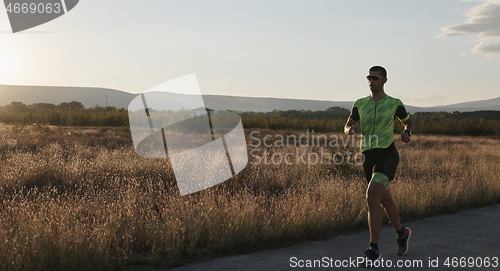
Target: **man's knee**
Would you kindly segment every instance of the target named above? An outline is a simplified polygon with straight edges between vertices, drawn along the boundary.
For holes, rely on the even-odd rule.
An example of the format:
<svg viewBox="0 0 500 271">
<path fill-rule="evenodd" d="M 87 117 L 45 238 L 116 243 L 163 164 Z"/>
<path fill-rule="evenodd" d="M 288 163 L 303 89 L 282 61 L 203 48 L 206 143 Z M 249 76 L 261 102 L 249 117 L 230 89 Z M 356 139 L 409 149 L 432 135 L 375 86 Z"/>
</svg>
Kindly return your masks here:
<svg viewBox="0 0 500 271">
<path fill-rule="evenodd" d="M 380 205 L 385 191 L 385 187 L 382 184 L 378 183 L 370 183 L 366 193 L 366 199 L 368 204 L 371 205 L 376 205 L 376 204 Z"/>
<path fill-rule="evenodd" d="M 385 207 L 391 206 L 391 205 L 395 204 L 394 200 L 391 198 L 387 198 L 383 197 L 381 200 L 381 204 Z"/>
<path fill-rule="evenodd" d="M 366 197 L 366 201 L 368 205 L 368 206 L 372 207 L 376 207 L 381 205 L 381 201 L 380 198 L 379 198 L 372 196 L 373 197 L 368 196 Z"/>
</svg>

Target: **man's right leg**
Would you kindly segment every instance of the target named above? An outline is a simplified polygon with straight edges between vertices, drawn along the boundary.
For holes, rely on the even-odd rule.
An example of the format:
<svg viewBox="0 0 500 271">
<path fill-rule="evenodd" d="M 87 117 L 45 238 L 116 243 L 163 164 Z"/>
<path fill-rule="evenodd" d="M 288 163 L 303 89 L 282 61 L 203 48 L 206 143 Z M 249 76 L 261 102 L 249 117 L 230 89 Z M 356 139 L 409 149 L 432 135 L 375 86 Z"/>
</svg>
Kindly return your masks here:
<svg viewBox="0 0 500 271">
<path fill-rule="evenodd" d="M 365 252 L 365 259 L 367 260 L 374 261 L 381 258 L 381 254 L 378 248 L 378 244 L 382 225 L 383 213 L 381 209 L 381 200 L 383 195 L 386 188 L 383 183 L 376 182 L 372 180 L 369 184 L 366 193 L 366 197 L 368 208 L 368 223 L 370 235 L 370 244 L 368 248 Z"/>
<path fill-rule="evenodd" d="M 374 149 L 363 152 L 364 157 L 363 166 L 366 179 L 368 182 L 368 187 L 366 191 L 366 197 L 368 209 L 368 223 L 370 235 L 370 243 L 367 250 L 365 252 L 365 259 L 373 261 L 379 259 L 381 255 L 378 248 L 378 243 L 382 224 L 383 212 L 381 209 L 381 200 L 385 190 L 385 186 L 380 183 L 372 181 L 374 167 L 379 159 L 379 150 Z"/>
<path fill-rule="evenodd" d="M 370 181 L 366 194 L 367 202 L 369 211 L 368 214 L 368 220 L 370 235 L 370 243 L 378 244 L 381 230 L 383 217 L 383 213 L 381 209 L 381 203 L 383 196 L 385 193 L 386 189 L 384 185 L 378 182 Z"/>
</svg>

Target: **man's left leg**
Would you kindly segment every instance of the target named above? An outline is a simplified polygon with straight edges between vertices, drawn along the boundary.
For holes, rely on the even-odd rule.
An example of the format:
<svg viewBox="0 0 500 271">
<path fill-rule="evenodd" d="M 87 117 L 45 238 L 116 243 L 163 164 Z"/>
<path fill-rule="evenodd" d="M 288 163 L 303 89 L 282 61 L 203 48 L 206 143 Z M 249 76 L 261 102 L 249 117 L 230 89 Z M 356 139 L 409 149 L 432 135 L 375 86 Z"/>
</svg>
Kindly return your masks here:
<svg viewBox="0 0 500 271">
<path fill-rule="evenodd" d="M 402 226 L 400 218 L 400 214 L 398 205 L 394 201 L 391 193 L 389 189 L 387 189 L 384 194 L 382 198 L 382 204 L 384 207 L 387 215 L 397 234 L 398 251 L 397 254 L 401 256 L 406 254 L 409 248 L 409 239 L 411 235 L 411 229 Z"/>
<path fill-rule="evenodd" d="M 398 205 L 394 202 L 390 189 L 388 188 L 384 193 L 381 202 L 389 219 L 395 230 L 396 231 L 398 231 L 402 229 L 402 225 L 400 219 L 400 214 Z"/>
</svg>

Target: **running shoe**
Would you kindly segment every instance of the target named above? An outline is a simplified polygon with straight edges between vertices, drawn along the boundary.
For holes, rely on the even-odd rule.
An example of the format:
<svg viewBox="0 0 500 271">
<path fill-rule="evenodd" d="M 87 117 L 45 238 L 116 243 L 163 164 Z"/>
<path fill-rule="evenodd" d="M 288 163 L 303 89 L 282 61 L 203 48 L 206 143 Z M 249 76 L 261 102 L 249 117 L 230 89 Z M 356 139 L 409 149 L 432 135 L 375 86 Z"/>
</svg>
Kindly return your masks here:
<svg viewBox="0 0 500 271">
<path fill-rule="evenodd" d="M 365 252 L 365 263 L 364 261 L 365 266 L 369 266 L 373 265 L 373 262 L 377 260 L 381 259 L 381 254 L 378 249 L 376 249 L 370 246 Z M 366 264 L 369 262 L 370 262 L 370 264 Z"/>
<path fill-rule="evenodd" d="M 409 241 L 412 232 L 411 229 L 406 227 L 405 230 L 405 235 L 397 238 L 398 250 L 397 254 L 400 256 L 405 255 L 407 252 L 409 248 Z"/>
</svg>

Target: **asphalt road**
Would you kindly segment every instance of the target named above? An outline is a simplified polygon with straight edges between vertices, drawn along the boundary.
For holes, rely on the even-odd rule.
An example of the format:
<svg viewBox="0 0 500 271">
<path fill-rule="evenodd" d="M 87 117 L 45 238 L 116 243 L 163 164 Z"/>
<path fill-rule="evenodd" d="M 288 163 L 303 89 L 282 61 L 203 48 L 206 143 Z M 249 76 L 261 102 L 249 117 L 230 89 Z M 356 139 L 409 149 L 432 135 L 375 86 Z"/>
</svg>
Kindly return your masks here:
<svg viewBox="0 0 500 271">
<path fill-rule="evenodd" d="M 404 224 L 414 231 L 410 240 L 410 249 L 406 256 L 397 256 L 395 234 L 391 226 L 383 227 L 379 247 L 384 261 L 378 262 L 385 267 L 373 268 L 377 270 L 500 270 L 500 203 L 491 207 L 481 208 L 450 215 L 434 217 Z M 287 270 L 369 270 L 357 264 L 357 257 L 362 256 L 367 245 L 369 236 L 368 230 L 360 233 L 339 236 L 323 241 L 310 242 L 300 245 L 250 254 L 227 257 L 179 268 L 171 269 L 178 271 L 213 271 L 230 270 L 243 271 L 270 270 L 274 271 Z M 460 268 L 460 259 L 467 267 Z M 410 266 L 400 268 L 398 264 Z M 308 263 L 314 267 L 306 267 Z M 484 267 L 488 262 L 490 267 Z"/>
</svg>

